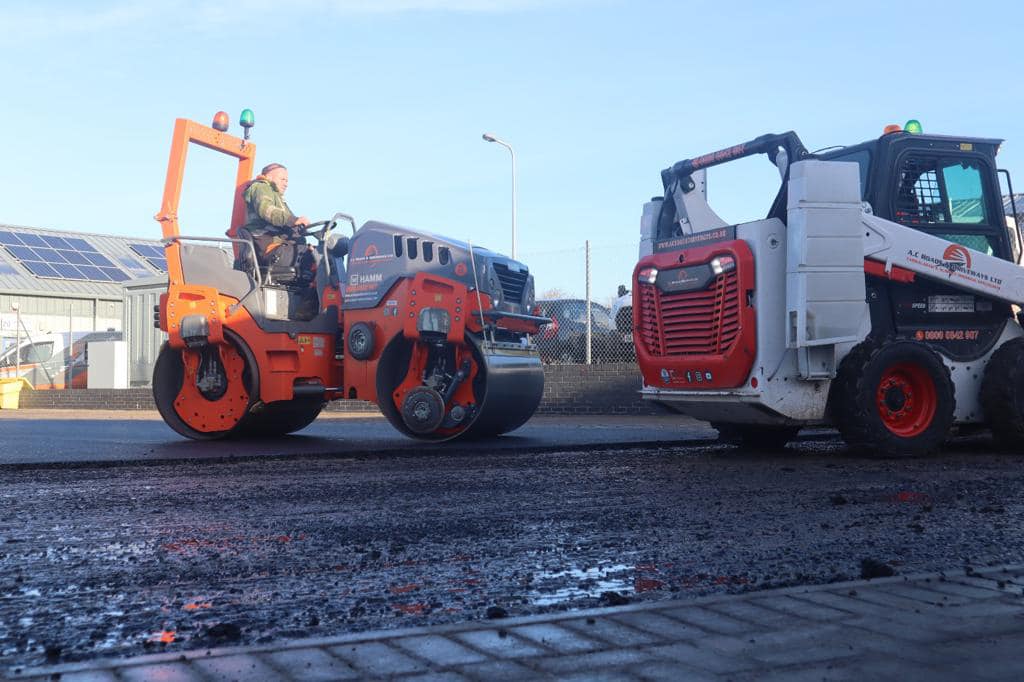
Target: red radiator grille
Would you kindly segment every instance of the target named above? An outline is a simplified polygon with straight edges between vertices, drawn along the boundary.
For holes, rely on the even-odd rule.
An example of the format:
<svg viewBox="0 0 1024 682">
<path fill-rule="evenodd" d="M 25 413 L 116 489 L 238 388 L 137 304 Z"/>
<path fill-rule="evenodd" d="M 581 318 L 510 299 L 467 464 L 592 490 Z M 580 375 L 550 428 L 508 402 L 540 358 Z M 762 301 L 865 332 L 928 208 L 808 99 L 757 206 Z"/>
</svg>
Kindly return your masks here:
<svg viewBox="0 0 1024 682">
<path fill-rule="evenodd" d="M 664 293 L 652 285 L 640 285 L 640 323 L 636 335 L 652 356 L 720 355 L 730 350 L 735 343 L 740 330 L 740 303 L 737 271 L 732 271 L 718 276 L 708 288 L 700 291 L 673 293 Z"/>
</svg>

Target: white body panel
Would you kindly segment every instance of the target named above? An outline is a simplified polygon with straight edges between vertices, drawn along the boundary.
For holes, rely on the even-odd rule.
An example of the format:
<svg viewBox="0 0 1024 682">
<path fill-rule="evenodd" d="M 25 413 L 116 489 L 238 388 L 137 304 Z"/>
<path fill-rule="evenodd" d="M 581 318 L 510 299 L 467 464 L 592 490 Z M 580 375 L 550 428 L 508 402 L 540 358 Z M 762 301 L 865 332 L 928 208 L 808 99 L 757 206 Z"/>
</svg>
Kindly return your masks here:
<svg viewBox="0 0 1024 682">
<path fill-rule="evenodd" d="M 884 263 L 887 271 L 895 266 L 910 270 L 920 275 L 941 281 L 962 289 L 1015 304 L 1024 303 L 1024 269 L 1015 264 L 877 217 L 865 211 L 860 217 L 866 233 L 863 241 L 864 257 Z"/>
</svg>

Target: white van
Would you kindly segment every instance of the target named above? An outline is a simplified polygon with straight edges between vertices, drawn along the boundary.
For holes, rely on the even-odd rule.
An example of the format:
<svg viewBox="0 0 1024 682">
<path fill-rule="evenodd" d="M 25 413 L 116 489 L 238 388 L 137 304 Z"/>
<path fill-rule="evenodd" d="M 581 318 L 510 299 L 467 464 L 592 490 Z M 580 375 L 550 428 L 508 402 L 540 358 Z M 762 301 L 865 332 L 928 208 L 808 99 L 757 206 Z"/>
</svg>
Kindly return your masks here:
<svg viewBox="0 0 1024 682">
<path fill-rule="evenodd" d="M 6 350 L 0 356 L 0 378 L 24 377 L 37 389 L 86 388 L 88 367 L 87 348 L 88 343 L 98 341 L 122 340 L 121 332 L 106 331 L 100 332 L 75 333 L 73 343 L 68 344 L 70 335 L 66 333 L 33 334 L 31 339 L 22 339 L 20 346 Z"/>
</svg>

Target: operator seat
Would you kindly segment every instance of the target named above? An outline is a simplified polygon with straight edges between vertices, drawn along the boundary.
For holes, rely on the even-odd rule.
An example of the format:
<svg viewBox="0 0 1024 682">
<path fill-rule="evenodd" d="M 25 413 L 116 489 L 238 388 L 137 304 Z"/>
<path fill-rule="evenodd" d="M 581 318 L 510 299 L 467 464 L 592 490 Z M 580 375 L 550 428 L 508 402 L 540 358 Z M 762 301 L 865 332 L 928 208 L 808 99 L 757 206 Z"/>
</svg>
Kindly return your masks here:
<svg viewBox="0 0 1024 682">
<path fill-rule="evenodd" d="M 287 285 L 296 283 L 300 278 L 294 257 L 291 263 L 275 262 L 258 266 L 260 278 L 263 284 L 276 285 Z M 255 278 L 257 263 L 253 262 L 253 252 L 259 253 L 259 246 L 253 234 L 245 227 L 238 229 L 236 238 L 245 240 L 253 245 L 253 250 L 242 248 L 237 249 L 239 254 L 234 263 L 234 269 L 247 273 Z"/>
</svg>

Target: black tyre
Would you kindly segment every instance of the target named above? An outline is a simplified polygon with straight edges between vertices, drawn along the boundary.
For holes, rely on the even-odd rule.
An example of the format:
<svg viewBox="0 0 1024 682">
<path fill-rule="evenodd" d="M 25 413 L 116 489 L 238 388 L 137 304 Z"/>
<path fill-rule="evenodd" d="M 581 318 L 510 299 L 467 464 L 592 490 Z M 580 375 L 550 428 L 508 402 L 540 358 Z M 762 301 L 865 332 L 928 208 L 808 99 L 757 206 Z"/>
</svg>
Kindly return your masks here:
<svg viewBox="0 0 1024 682">
<path fill-rule="evenodd" d="M 980 401 L 995 441 L 999 447 L 1019 449 L 1024 443 L 1024 339 L 1018 338 L 1005 343 L 993 353 L 985 369 L 981 386 Z"/>
<path fill-rule="evenodd" d="M 374 337 L 373 328 L 369 323 L 363 322 L 356 322 L 350 328 L 347 338 L 347 345 L 349 353 L 355 360 L 366 360 L 371 357 L 374 351 Z"/>
<path fill-rule="evenodd" d="M 942 445 L 947 438 L 954 419 L 955 400 L 954 389 L 948 369 L 939 356 L 926 345 L 911 341 L 887 339 L 869 339 L 853 349 L 842 362 L 831 392 L 830 410 L 843 438 L 849 445 L 887 456 L 917 456 L 931 453 Z"/>
<path fill-rule="evenodd" d="M 800 429 L 799 426 L 722 423 L 711 422 L 712 427 L 719 431 L 719 441 L 731 445 L 735 445 L 744 449 L 763 451 L 772 451 L 784 449 L 786 445 L 796 437 Z"/>
</svg>

